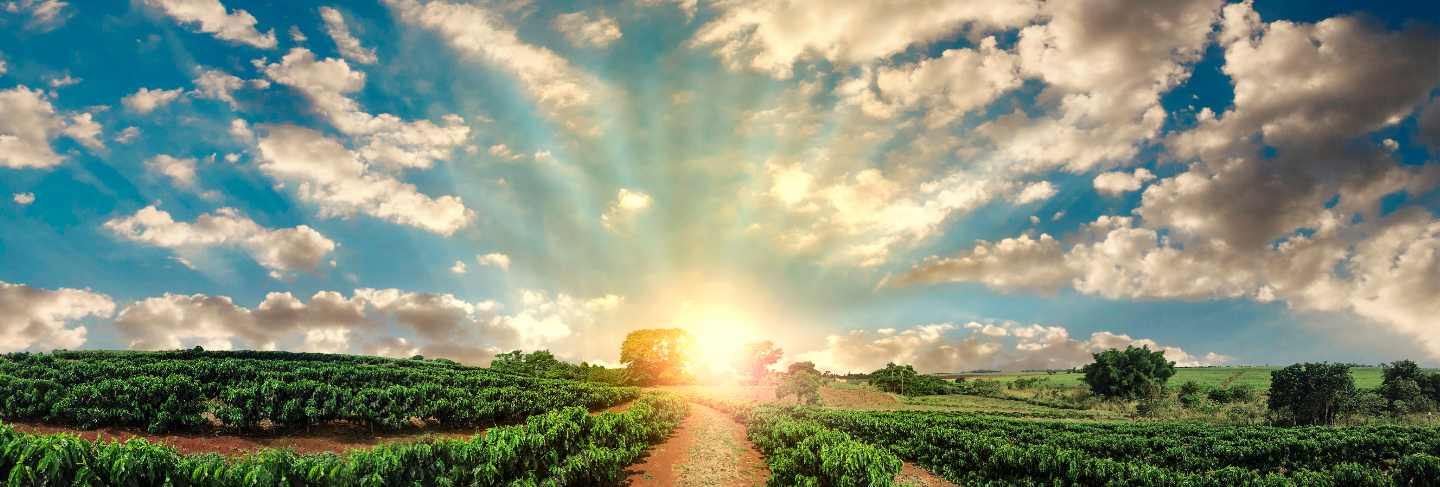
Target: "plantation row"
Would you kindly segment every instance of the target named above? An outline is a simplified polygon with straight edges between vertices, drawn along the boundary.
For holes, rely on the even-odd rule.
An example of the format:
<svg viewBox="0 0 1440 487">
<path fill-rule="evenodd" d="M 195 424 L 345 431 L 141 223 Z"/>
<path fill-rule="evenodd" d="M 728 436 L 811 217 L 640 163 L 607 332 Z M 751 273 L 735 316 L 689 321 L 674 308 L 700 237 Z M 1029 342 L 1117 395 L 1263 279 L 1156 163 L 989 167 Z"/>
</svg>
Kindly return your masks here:
<svg viewBox="0 0 1440 487">
<path fill-rule="evenodd" d="M 278 428 L 303 427 L 342 421 L 364 426 L 391 429 L 430 424 L 465 428 L 490 425 L 568 406 L 603 408 L 635 398 L 637 389 L 509 375 L 442 362 L 275 352 L 86 352 L 45 354 L 9 354 L 0 359 L 0 389 L 8 392 L 0 401 L 0 417 L 12 420 L 32 420 L 75 425 L 85 428 L 104 426 L 137 426 L 155 432 L 214 424 L 234 430 L 253 430 L 265 425 Z"/>
<path fill-rule="evenodd" d="M 882 446 L 949 479 L 966 485 L 1011 484 L 1096 485 L 1363 485 L 1386 486 L 1435 485 L 1440 474 L 1440 428 L 1390 426 L 1339 428 L 1224 427 L 1190 423 L 1083 423 L 1025 420 L 959 413 L 875 412 L 793 409 L 788 414 Z"/>
<path fill-rule="evenodd" d="M 675 428 L 687 412 L 685 403 L 674 398 L 649 395 L 639 398 L 626 412 L 591 415 L 582 407 L 569 407 L 530 417 L 524 424 L 497 427 L 467 440 L 428 439 L 413 443 L 393 444 L 338 454 L 298 455 L 287 450 L 268 450 L 234 460 L 212 454 L 183 456 L 171 448 L 136 439 L 122 443 L 85 441 L 68 434 L 41 436 L 16 433 L 8 426 L 0 425 L 0 477 L 11 486 L 245 486 L 401 486 L 424 485 L 487 486 L 591 486 L 618 485 L 625 477 L 624 468 L 640 458 L 648 446 L 661 440 Z"/>
</svg>

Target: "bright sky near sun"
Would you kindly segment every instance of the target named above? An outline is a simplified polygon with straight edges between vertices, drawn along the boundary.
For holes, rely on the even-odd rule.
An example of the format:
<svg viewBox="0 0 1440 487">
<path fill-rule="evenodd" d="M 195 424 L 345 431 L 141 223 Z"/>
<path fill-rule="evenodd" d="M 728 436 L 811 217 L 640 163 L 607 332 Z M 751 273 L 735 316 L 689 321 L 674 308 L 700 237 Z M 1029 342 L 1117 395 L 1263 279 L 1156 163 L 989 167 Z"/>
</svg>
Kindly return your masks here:
<svg viewBox="0 0 1440 487">
<path fill-rule="evenodd" d="M 549 349 L 565 359 L 616 365 L 623 335 L 640 328 L 683 327 L 695 334 L 704 364 L 722 370 L 745 342 L 768 338 L 797 359 L 837 372 L 872 370 L 894 360 L 928 371 L 1072 367 L 1103 348 L 1146 345 L 1185 365 L 1412 359 L 1440 366 L 1440 7 L 1434 2 L 1147 0 L 1028 1 L 612 0 L 593 2 L 414 0 L 323 2 L 9 0 L 0 8 L 0 352 L 59 348 L 276 349 L 450 358 L 483 365 L 498 351 Z"/>
</svg>

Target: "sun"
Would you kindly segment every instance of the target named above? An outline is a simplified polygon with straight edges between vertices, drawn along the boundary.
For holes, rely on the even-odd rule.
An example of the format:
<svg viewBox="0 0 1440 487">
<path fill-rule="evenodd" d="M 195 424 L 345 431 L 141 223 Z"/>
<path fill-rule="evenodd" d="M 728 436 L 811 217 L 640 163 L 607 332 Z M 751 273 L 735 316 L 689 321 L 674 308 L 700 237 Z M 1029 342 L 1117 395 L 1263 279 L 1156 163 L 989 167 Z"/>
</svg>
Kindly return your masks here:
<svg viewBox="0 0 1440 487">
<path fill-rule="evenodd" d="M 747 343 L 757 340 L 754 323 L 742 313 L 732 309 L 720 308 L 705 310 L 700 312 L 681 323 L 680 327 L 686 329 L 694 339 L 695 345 L 692 352 L 691 371 L 701 380 L 727 380 L 739 377 L 738 367 L 736 362 Z"/>
</svg>

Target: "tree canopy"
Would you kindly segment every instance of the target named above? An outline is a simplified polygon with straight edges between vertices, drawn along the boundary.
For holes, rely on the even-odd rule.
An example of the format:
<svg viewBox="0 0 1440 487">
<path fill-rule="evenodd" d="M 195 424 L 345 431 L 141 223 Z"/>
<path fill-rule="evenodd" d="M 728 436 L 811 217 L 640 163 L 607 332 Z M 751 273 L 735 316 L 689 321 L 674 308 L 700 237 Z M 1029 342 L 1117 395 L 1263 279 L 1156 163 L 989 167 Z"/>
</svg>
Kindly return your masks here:
<svg viewBox="0 0 1440 487">
<path fill-rule="evenodd" d="M 643 329 L 629 333 L 622 344 L 621 361 L 626 365 L 630 382 L 640 385 L 656 385 L 686 383 L 691 380 L 689 365 L 694 346 L 694 340 L 686 330 L 677 328 L 667 329 Z"/>
<path fill-rule="evenodd" d="M 1333 423 L 1345 402 L 1355 395 L 1355 386 L 1347 364 L 1304 363 L 1289 366 L 1272 372 L 1272 376 L 1268 408 L 1278 416 L 1278 421 L 1304 425 Z"/>
<path fill-rule="evenodd" d="M 783 355 L 783 351 L 768 340 L 747 344 L 739 358 L 741 369 L 745 371 L 753 383 L 759 383 L 769 371 L 769 367 L 779 361 Z"/>
<path fill-rule="evenodd" d="M 1148 347 L 1138 348 L 1130 346 L 1123 351 L 1112 349 L 1093 354 L 1094 362 L 1083 367 L 1084 379 L 1094 394 L 1107 397 L 1131 399 L 1144 396 L 1164 386 L 1165 382 L 1175 374 L 1175 364 L 1165 359 L 1163 351 L 1150 351 Z"/>
</svg>

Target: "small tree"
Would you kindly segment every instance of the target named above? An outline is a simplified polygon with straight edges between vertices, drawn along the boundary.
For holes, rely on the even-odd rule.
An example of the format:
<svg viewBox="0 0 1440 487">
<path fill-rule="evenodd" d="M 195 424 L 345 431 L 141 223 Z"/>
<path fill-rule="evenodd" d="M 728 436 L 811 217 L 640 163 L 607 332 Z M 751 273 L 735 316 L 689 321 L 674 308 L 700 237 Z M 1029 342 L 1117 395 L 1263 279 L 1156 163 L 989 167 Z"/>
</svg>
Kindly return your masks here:
<svg viewBox="0 0 1440 487">
<path fill-rule="evenodd" d="M 1143 397 L 1163 388 L 1164 384 L 1175 372 L 1175 364 L 1165 359 L 1163 351 L 1150 351 L 1148 347 L 1138 348 L 1130 346 L 1123 351 L 1112 349 L 1099 353 L 1093 354 L 1094 362 L 1083 367 L 1084 379 L 1094 394 L 1105 397 L 1131 399 Z"/>
<path fill-rule="evenodd" d="M 1355 394 L 1354 382 L 1349 372 L 1349 366 L 1344 364 L 1314 363 L 1292 365 L 1272 372 L 1272 376 L 1268 406 L 1269 410 L 1278 415 L 1279 422 L 1305 425 L 1333 423 L 1341 409 Z"/>
<path fill-rule="evenodd" d="M 774 346 L 771 341 L 766 340 L 747 344 L 744 349 L 740 358 L 740 366 L 750 376 L 752 383 L 759 383 L 769 371 L 769 367 L 779 361 L 783 355 L 783 350 Z"/>
<path fill-rule="evenodd" d="M 694 344 L 691 335 L 683 329 L 674 328 L 670 329 L 644 329 L 629 333 L 622 344 L 621 360 L 627 367 L 627 373 L 630 382 L 640 385 L 673 384 L 688 382 L 690 378 L 688 367 Z"/>
<path fill-rule="evenodd" d="M 1425 391 L 1426 386 L 1430 385 L 1430 380 L 1414 361 L 1402 360 L 1387 364 L 1382 364 L 1383 376 L 1383 382 L 1378 392 L 1386 401 L 1391 411 L 1400 414 L 1430 410 L 1434 407 L 1431 391 Z"/>
<path fill-rule="evenodd" d="M 819 391 L 822 382 L 820 373 L 816 369 L 813 362 L 795 362 L 789 366 L 785 375 L 776 390 L 776 399 L 782 399 L 793 394 L 798 401 L 810 404 L 819 404 L 821 399 Z"/>
</svg>

